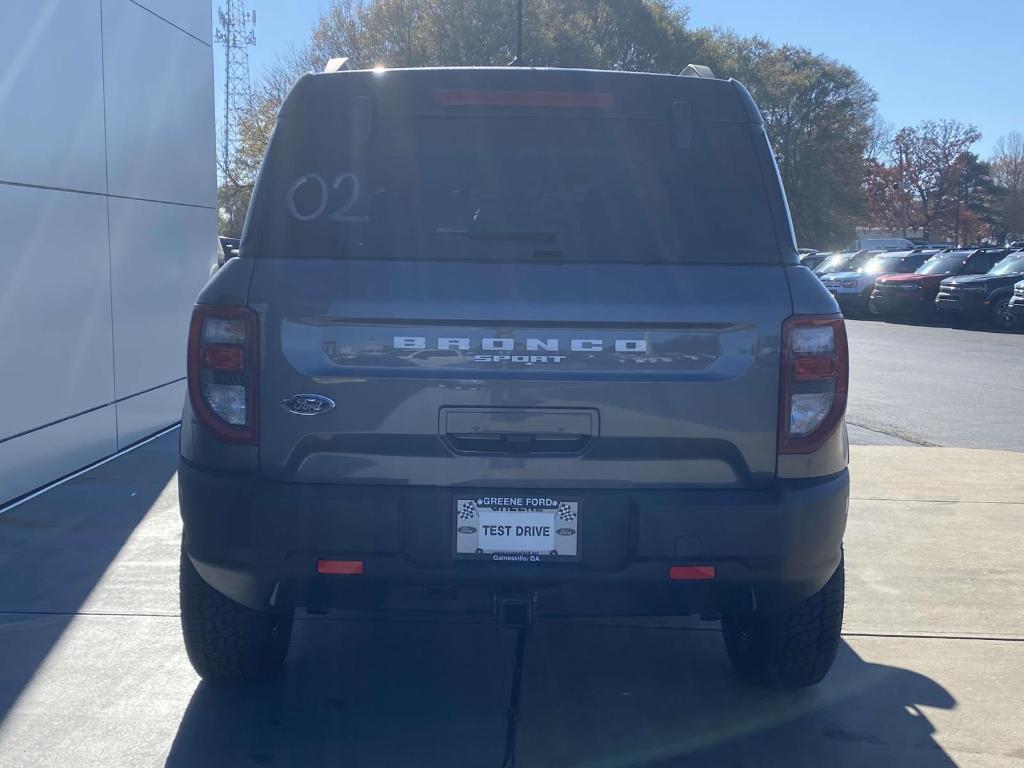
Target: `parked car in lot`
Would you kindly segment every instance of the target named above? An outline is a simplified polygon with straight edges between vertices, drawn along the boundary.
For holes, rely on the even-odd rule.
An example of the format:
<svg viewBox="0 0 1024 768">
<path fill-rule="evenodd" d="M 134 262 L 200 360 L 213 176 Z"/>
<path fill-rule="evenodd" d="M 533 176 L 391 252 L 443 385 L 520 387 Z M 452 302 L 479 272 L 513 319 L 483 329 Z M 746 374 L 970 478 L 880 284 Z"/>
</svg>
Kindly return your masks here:
<svg viewBox="0 0 1024 768">
<path fill-rule="evenodd" d="M 800 255 L 799 259 L 799 263 L 813 271 L 824 261 L 832 255 L 832 252 L 813 252 Z"/>
<path fill-rule="evenodd" d="M 936 251 L 918 250 L 880 253 L 873 256 L 859 269 L 842 272 L 827 273 L 821 276 L 822 283 L 836 299 L 844 315 L 861 314 L 869 311 L 869 300 L 877 279 L 883 275 L 915 272 Z"/>
<path fill-rule="evenodd" d="M 1006 254 L 1006 250 L 973 249 L 965 250 L 943 251 L 933 256 L 912 274 L 885 275 L 877 280 L 870 298 L 872 312 L 881 315 L 928 315 L 934 311 L 934 303 L 942 280 L 949 276 L 980 274 L 986 273 Z"/>
<path fill-rule="evenodd" d="M 178 478 L 183 531 L 180 571 L 181 621 L 187 655 L 203 679 L 226 683 L 265 678 L 279 670 L 287 652 L 296 607 L 484 613 L 516 628 L 544 615 L 699 615 L 719 617 L 727 653 L 741 679 L 786 689 L 815 684 L 832 666 L 840 640 L 844 593 L 842 545 L 848 498 L 846 407 L 849 366 L 845 326 L 834 299 L 798 262 L 790 221 L 760 113 L 746 90 L 733 80 L 569 69 L 435 68 L 305 75 L 285 98 L 253 194 L 240 251 L 203 289 L 192 316 Z"/>
<path fill-rule="evenodd" d="M 819 264 L 813 271 L 820 279 L 826 275 L 844 272 L 854 272 L 868 262 L 878 251 L 861 250 L 836 253 L 832 255 Z"/>
<path fill-rule="evenodd" d="M 1024 277 L 1024 252 L 1010 252 L 988 272 L 982 275 L 964 275 L 942 279 L 935 303 L 936 309 L 941 313 L 964 320 L 977 319 L 984 320 L 996 328 L 1009 329 L 1016 325 L 1016 319 L 1009 306 L 1014 290 L 1014 285 Z"/>
<path fill-rule="evenodd" d="M 1009 307 L 1010 311 L 1013 315 L 1016 322 L 1019 326 L 1024 326 L 1024 279 L 1014 285 L 1014 290 L 1009 302 Z"/>
</svg>

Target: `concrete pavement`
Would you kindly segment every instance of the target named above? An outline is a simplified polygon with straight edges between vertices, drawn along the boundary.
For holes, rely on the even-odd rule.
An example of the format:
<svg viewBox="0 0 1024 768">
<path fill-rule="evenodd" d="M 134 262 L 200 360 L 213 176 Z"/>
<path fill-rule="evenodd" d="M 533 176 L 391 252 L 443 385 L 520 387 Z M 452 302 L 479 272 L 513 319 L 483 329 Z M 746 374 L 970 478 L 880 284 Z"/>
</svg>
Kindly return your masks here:
<svg viewBox="0 0 1024 768">
<path fill-rule="evenodd" d="M 516 766 L 734 765 L 835 766 L 1024 766 L 1024 573 L 1019 560 L 1024 538 L 1024 454 L 916 447 L 853 446 L 853 490 L 847 546 L 847 618 L 838 666 L 820 687 L 797 694 L 781 694 L 744 689 L 733 682 L 715 625 L 689 621 L 566 621 L 539 626 L 526 643 Z M 177 619 L 176 580 L 179 525 L 173 476 L 175 441 L 173 433 L 0 516 L 0 767 L 15 766 L 501 765 L 504 748 L 515 633 L 481 622 L 370 621 L 337 615 L 300 617 L 284 677 L 270 685 L 232 692 L 200 684 L 185 659 Z"/>
</svg>

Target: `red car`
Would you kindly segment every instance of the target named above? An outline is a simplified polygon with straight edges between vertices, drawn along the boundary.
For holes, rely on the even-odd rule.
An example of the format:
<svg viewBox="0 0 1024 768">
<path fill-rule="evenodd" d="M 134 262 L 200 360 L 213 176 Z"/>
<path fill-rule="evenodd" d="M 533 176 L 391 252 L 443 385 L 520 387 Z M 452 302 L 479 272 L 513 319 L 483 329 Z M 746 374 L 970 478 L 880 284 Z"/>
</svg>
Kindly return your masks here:
<svg viewBox="0 0 1024 768">
<path fill-rule="evenodd" d="M 941 252 L 927 261 L 915 273 L 886 275 L 878 278 L 869 300 L 872 313 L 884 315 L 901 314 L 926 314 L 934 310 L 934 303 L 942 280 L 950 276 L 983 274 L 987 272 L 1007 253 L 1007 249 L 972 249 Z"/>
</svg>

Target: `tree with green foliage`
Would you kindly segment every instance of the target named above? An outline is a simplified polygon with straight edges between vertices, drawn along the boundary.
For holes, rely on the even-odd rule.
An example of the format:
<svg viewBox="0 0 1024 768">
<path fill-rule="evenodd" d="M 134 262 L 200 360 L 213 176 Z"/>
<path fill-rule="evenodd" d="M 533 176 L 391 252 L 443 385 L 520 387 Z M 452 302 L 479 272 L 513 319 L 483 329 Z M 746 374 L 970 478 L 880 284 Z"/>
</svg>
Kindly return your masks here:
<svg viewBox="0 0 1024 768">
<path fill-rule="evenodd" d="M 751 91 L 761 110 L 788 197 L 799 242 L 818 248 L 843 246 L 853 239 L 854 228 L 867 212 L 862 184 L 864 161 L 876 130 L 876 92 L 851 68 L 803 48 L 776 45 L 757 37 L 745 38 L 715 30 L 698 32 L 704 43 L 702 62 L 708 64 L 721 76 L 735 77 Z"/>
</svg>

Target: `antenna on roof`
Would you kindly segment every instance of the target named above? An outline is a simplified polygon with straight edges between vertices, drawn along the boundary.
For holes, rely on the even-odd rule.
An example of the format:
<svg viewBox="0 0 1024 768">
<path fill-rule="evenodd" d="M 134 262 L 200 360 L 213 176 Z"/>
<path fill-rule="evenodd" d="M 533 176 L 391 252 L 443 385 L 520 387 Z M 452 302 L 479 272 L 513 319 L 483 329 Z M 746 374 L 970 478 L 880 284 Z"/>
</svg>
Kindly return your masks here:
<svg viewBox="0 0 1024 768">
<path fill-rule="evenodd" d="M 509 66 L 523 66 L 522 57 L 522 31 L 523 9 L 523 0 L 517 0 L 517 21 L 516 44 L 516 49 L 515 58 L 509 64 Z"/>
</svg>

